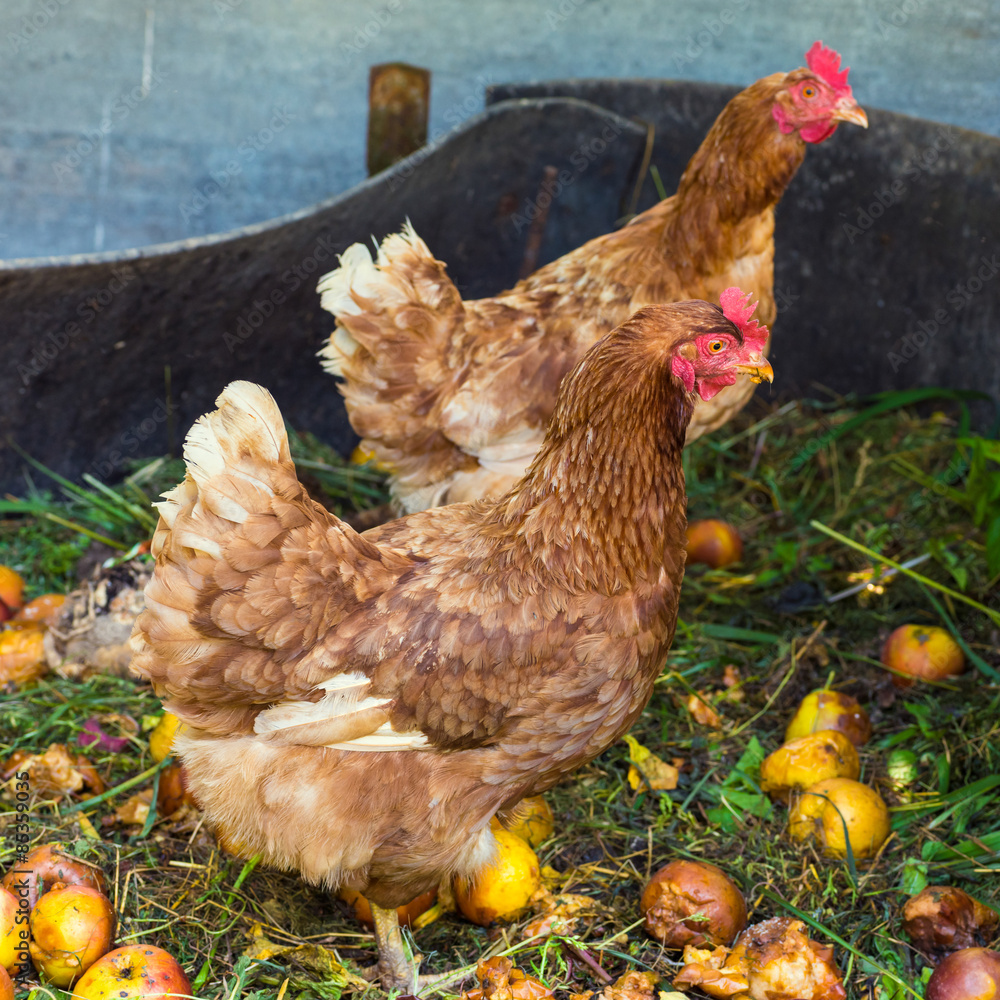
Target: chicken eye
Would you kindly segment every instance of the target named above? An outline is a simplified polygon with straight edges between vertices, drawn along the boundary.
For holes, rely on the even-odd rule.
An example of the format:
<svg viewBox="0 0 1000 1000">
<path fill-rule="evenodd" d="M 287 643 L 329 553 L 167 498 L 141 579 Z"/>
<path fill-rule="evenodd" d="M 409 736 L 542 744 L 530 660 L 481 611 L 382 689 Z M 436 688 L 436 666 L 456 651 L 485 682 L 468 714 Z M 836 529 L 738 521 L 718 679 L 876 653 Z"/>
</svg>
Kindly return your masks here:
<svg viewBox="0 0 1000 1000">
<path fill-rule="evenodd" d="M 722 340 L 716 340 L 709 343 L 708 348 L 711 353 L 717 353 L 721 352 L 724 348 L 725 344 Z"/>
<path fill-rule="evenodd" d="M 802 90 L 802 95 L 807 99 L 812 99 L 817 95 L 818 91 L 816 87 L 812 85 L 805 85 Z"/>
</svg>

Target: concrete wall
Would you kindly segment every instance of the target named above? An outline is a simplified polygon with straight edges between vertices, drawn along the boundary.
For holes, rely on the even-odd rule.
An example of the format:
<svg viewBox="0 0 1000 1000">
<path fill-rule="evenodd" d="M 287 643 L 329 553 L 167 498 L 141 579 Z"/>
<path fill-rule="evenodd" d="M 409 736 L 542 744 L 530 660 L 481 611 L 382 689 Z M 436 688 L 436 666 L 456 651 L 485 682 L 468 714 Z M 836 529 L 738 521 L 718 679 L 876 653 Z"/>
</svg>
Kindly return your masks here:
<svg viewBox="0 0 1000 1000">
<path fill-rule="evenodd" d="M 492 0 L 480 4 L 466 0 L 146 0 L 3 0 L 0 9 L 0 257 L 11 258 L 117 249 L 224 231 L 305 207 L 362 180 L 368 66 L 400 58 L 433 70 L 431 133 L 443 134 L 482 108 L 484 85 L 506 81 L 578 77 L 667 77 L 746 84 L 762 75 L 801 64 L 804 51 L 817 37 L 838 48 L 852 68 L 851 82 L 861 102 L 1000 135 L 1000 0 L 853 0 L 671 0 Z"/>
</svg>

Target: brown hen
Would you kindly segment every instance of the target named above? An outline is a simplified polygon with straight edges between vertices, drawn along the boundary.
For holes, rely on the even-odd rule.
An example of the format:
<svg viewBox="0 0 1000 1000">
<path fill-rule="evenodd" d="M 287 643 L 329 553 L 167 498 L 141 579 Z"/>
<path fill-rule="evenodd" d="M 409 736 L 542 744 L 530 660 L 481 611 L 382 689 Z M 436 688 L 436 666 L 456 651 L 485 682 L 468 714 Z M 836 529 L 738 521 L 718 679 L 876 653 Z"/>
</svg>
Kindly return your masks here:
<svg viewBox="0 0 1000 1000">
<path fill-rule="evenodd" d="M 735 284 L 757 295 L 761 322 L 773 322 L 774 208 L 803 159 L 807 144 L 826 140 L 841 120 L 867 125 L 867 119 L 854 100 L 838 55 L 817 42 L 806 56 L 810 67 L 764 77 L 729 101 L 686 168 L 676 194 L 632 220 L 628 226 L 584 244 L 496 297 L 466 302 L 410 225 L 385 239 L 374 263 L 362 243 L 348 248 L 338 269 L 320 280 L 321 304 L 337 317 L 337 327 L 322 352 L 327 369 L 340 376 L 349 417 L 367 449 L 392 472 L 391 491 L 404 511 L 414 511 L 440 504 L 500 495 L 521 477 L 541 443 L 562 377 L 594 342 L 646 304 L 701 298 L 717 302 L 723 289 Z M 745 381 L 696 406 L 687 437 L 688 442 L 724 423 L 747 403 L 754 386 Z"/>
<path fill-rule="evenodd" d="M 219 410 L 198 419 L 185 442 L 186 478 L 158 504 L 161 516 L 153 544 L 155 571 L 133 634 L 133 669 L 152 680 L 166 707 L 191 727 L 175 741 L 194 794 L 226 847 L 325 885 L 357 888 L 375 904 L 382 985 L 413 986 L 391 910 L 455 873 L 471 875 L 489 862 L 495 846 L 489 819 L 548 787 L 617 740 L 643 710 L 673 635 L 685 554 L 685 503 L 681 452 L 696 390 L 705 399 L 736 380 L 737 372 L 770 379 L 770 368 L 761 352 L 767 331 L 758 327 L 737 288 L 723 295 L 726 313 L 705 301 L 647 307 L 590 350 L 564 384 L 544 443 L 525 478 L 501 498 L 418 512 L 360 535 L 310 499 L 296 478 L 280 413 L 267 391 L 248 382 L 233 382 L 218 399 Z"/>
</svg>

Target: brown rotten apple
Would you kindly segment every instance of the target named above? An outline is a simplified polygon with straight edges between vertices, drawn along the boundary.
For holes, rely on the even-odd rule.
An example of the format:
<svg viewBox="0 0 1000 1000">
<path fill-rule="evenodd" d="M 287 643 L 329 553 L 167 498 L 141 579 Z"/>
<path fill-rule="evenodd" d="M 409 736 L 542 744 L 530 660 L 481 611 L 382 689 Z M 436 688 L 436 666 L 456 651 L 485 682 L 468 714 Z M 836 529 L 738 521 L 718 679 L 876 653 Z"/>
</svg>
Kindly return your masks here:
<svg viewBox="0 0 1000 1000">
<path fill-rule="evenodd" d="M 747 918 L 747 908 L 739 887 L 719 868 L 705 862 L 678 860 L 669 863 L 655 873 L 643 892 L 640 904 L 647 931 L 668 949 L 681 949 L 686 945 L 729 945 L 745 926 Z"/>
<path fill-rule="evenodd" d="M 975 900 L 962 890 L 953 886 L 928 886 L 923 891 L 909 899 L 904 906 L 904 928 L 915 947 L 933 957 L 940 958 L 955 951 L 987 944 L 996 930 L 1000 919 L 995 911 Z"/>
</svg>

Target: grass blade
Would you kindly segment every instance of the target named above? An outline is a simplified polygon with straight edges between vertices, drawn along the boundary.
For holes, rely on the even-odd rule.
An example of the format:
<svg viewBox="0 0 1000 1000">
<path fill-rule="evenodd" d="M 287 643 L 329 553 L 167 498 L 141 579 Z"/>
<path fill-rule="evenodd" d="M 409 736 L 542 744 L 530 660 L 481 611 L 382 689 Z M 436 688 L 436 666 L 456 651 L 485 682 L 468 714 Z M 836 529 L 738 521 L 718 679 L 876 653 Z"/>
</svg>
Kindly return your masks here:
<svg viewBox="0 0 1000 1000">
<path fill-rule="evenodd" d="M 860 544 L 814 519 L 808 523 L 814 528 L 824 533 L 845 545 L 868 556 L 872 561 L 884 563 L 918 582 L 935 589 L 978 610 L 989 617 L 995 624 L 1000 625 L 1000 613 L 995 611 L 967 596 L 915 572 L 899 563 Z"/>
</svg>

